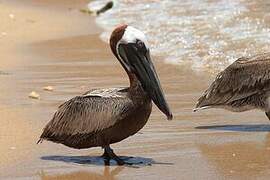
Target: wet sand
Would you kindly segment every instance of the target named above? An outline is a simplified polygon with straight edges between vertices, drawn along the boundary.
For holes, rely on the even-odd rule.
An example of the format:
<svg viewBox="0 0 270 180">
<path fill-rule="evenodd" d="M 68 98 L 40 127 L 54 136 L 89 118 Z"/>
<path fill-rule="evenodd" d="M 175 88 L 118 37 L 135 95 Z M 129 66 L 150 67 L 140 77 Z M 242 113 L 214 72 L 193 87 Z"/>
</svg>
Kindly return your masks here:
<svg viewBox="0 0 270 180">
<path fill-rule="evenodd" d="M 231 179 L 268 179 L 269 175 L 270 129 L 269 122 L 262 112 L 254 111 L 239 114 L 221 110 L 212 110 L 195 113 L 191 112 L 196 100 L 214 77 L 206 73 L 195 73 L 187 66 L 176 66 L 165 64 L 161 61 L 162 57 L 155 57 L 155 63 L 165 92 L 174 114 L 174 121 L 168 121 L 155 107 L 147 125 L 137 134 L 123 141 L 112 146 L 117 154 L 124 156 L 134 156 L 136 161 L 145 162 L 139 168 L 129 167 L 104 167 L 102 161 L 96 157 L 102 153 L 101 148 L 95 148 L 83 150 L 74 150 L 61 145 L 46 142 L 36 145 L 39 136 L 44 125 L 49 121 L 57 107 L 66 100 L 93 88 L 124 86 L 128 85 L 127 77 L 117 60 L 113 57 L 107 44 L 100 41 L 99 36 L 101 29 L 95 26 L 94 18 L 78 12 L 80 8 L 84 6 L 85 1 L 78 1 L 75 7 L 72 0 L 63 6 L 58 2 L 55 6 L 53 1 L 0 1 L 0 17 L 5 20 L 0 28 L 0 32 L 6 32 L 5 36 L 0 36 L 1 54 L 0 73 L 0 123 L 0 179 L 84 179 Z M 35 91 L 41 95 L 41 100 L 28 99 L 28 95 L 31 91 Z M 55 91 L 49 92 L 42 90 L 43 86 L 53 86 Z M 14 14 L 14 18 L 10 18 L 10 14 Z"/>
</svg>

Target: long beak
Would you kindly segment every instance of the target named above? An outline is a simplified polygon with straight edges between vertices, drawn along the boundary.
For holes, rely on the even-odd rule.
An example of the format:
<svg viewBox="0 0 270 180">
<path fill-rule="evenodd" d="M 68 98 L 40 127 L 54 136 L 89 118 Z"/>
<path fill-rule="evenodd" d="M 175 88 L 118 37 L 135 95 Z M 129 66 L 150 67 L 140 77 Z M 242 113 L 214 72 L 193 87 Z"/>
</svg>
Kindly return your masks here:
<svg viewBox="0 0 270 180">
<path fill-rule="evenodd" d="M 166 115 L 168 120 L 172 120 L 173 116 L 165 99 L 163 91 L 161 87 L 160 82 L 150 56 L 149 50 L 146 49 L 142 50 L 137 49 L 134 44 L 122 44 L 118 47 L 119 49 L 119 53 L 121 57 L 121 59 L 125 62 L 122 62 L 126 69 L 135 73 L 137 77 L 141 83 L 144 89 L 148 94 L 153 101 L 162 112 Z"/>
</svg>

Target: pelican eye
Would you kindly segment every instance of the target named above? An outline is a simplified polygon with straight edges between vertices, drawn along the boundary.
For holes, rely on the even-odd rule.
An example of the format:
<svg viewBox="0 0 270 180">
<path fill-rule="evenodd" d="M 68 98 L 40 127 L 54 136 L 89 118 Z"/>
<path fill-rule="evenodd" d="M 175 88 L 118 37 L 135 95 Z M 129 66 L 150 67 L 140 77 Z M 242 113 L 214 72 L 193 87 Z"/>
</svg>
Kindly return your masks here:
<svg viewBox="0 0 270 180">
<path fill-rule="evenodd" d="M 136 46 L 140 49 L 144 48 L 145 47 L 144 43 L 140 40 L 137 40 L 136 42 Z"/>
</svg>

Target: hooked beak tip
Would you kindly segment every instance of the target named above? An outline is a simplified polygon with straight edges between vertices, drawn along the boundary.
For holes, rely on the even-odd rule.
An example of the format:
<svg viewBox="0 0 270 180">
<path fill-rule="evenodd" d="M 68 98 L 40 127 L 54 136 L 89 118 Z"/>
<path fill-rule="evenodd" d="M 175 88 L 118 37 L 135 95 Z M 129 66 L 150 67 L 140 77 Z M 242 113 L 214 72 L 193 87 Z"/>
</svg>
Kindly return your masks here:
<svg viewBox="0 0 270 180">
<path fill-rule="evenodd" d="M 167 114 L 167 120 L 172 120 L 173 118 L 173 116 L 171 112 L 168 116 Z"/>
</svg>

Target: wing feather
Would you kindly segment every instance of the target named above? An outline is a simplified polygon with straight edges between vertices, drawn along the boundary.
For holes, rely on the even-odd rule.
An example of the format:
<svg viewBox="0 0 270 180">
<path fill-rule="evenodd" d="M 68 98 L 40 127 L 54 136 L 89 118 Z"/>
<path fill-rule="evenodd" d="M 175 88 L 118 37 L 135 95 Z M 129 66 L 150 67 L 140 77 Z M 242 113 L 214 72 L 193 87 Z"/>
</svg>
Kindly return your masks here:
<svg viewBox="0 0 270 180">
<path fill-rule="evenodd" d="M 270 77 L 270 53 L 266 53 L 264 54 L 258 55 L 248 58 L 243 57 L 237 60 L 220 73 L 219 73 L 214 81 L 210 86 L 199 99 L 196 108 L 207 107 L 205 106 L 225 105 L 237 100 L 245 98 L 255 94 L 261 93 L 269 89 Z"/>
<path fill-rule="evenodd" d="M 132 110 L 133 106 L 132 102 L 129 98 L 125 98 L 122 96 L 110 97 L 109 98 L 107 94 L 106 97 L 101 97 L 97 95 L 91 95 L 91 92 L 86 95 L 78 96 L 73 98 L 59 106 L 58 110 L 54 115 L 51 121 L 46 125 L 40 139 L 46 139 L 58 142 L 64 141 L 66 140 L 62 138 L 68 138 L 72 136 L 77 136 L 83 134 L 92 134 L 103 130 L 109 128 L 123 119 L 128 115 L 128 111 Z"/>
</svg>

